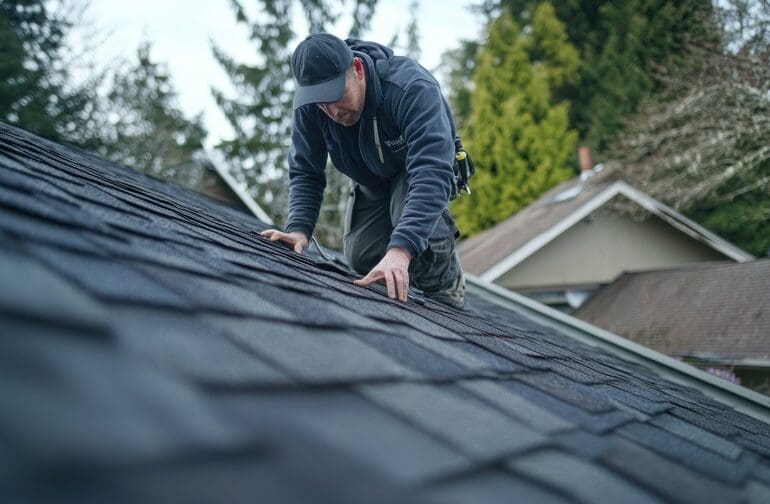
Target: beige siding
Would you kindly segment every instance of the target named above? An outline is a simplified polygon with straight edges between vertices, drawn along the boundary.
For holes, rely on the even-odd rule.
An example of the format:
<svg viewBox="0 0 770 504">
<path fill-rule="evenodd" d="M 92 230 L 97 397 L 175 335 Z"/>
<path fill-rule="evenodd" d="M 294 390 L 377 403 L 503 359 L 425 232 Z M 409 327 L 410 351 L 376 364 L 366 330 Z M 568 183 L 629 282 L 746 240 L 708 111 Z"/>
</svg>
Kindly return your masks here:
<svg viewBox="0 0 770 504">
<path fill-rule="evenodd" d="M 657 217 L 652 216 L 644 222 L 636 222 L 628 217 L 599 210 L 571 228 L 498 279 L 495 283 L 510 288 L 590 284 L 611 282 L 622 272 L 664 268 L 702 261 L 731 260 L 711 248 L 677 230 Z"/>
</svg>

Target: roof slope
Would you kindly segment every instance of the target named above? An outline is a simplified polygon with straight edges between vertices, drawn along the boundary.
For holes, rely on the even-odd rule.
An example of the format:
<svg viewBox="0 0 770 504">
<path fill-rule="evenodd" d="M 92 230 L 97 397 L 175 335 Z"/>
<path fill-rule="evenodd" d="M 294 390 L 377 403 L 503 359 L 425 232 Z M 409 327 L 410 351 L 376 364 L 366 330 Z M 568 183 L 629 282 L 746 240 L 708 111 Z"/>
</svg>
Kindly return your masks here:
<svg viewBox="0 0 770 504">
<path fill-rule="evenodd" d="M 751 255 L 713 233 L 676 211 L 619 179 L 617 170 L 604 170 L 585 179 L 577 177 L 556 186 L 530 205 L 485 232 L 461 242 L 458 248 L 465 269 L 487 281 L 494 281 L 595 211 L 620 197 L 630 201 L 636 206 L 660 218 L 674 228 L 720 253 L 726 258 L 741 262 L 753 259 Z"/>
<path fill-rule="evenodd" d="M 545 193 L 534 202 L 488 230 L 460 242 L 458 248 L 465 269 L 475 275 L 480 275 L 535 238 L 555 226 L 581 207 L 610 187 L 617 177 L 612 170 L 604 170 L 585 181 L 577 177 L 561 183 Z"/>
<path fill-rule="evenodd" d="M 681 356 L 689 355 L 737 360 L 745 359 L 770 360 L 770 260 L 759 260 L 754 262 L 740 263 L 695 265 L 676 269 L 625 274 L 590 298 L 574 315 L 579 318 L 670 355 Z"/>
<path fill-rule="evenodd" d="M 354 287 L 351 275 L 310 256 L 300 256 L 256 236 L 261 222 L 204 198 L 0 124 L 0 425 L 0 497 L 5 501 L 211 501 L 252 502 L 255 494 L 266 502 L 500 502 L 514 495 L 522 502 L 767 502 L 770 497 L 770 426 L 688 388 L 665 381 L 646 368 L 575 341 L 512 311 L 497 316 L 486 309 L 483 299 L 470 299 L 477 311 L 459 312 L 420 302 L 401 304 L 385 298 L 382 288 Z"/>
</svg>

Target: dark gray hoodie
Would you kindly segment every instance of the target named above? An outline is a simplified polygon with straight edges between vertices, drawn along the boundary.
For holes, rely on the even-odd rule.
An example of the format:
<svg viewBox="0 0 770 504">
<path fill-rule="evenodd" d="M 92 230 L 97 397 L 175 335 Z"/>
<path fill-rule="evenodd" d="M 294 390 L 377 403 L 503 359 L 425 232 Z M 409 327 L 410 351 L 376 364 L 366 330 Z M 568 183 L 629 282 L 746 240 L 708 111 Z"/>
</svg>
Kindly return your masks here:
<svg viewBox="0 0 770 504">
<path fill-rule="evenodd" d="M 348 127 L 335 123 L 314 104 L 301 107 L 294 112 L 289 163 L 290 189 L 289 219 L 286 228 L 288 232 L 301 231 L 310 237 L 316 223 L 326 182 L 325 169 L 328 154 L 337 169 L 368 188 L 387 190 L 389 180 L 406 170 L 409 188 L 401 219 L 391 235 L 389 246 L 404 248 L 416 259 L 427 247 L 428 240 L 448 203 L 453 172 L 455 130 L 451 112 L 434 77 L 414 60 L 394 55 L 391 49 L 372 42 L 349 39 L 345 41 L 364 63 L 367 82 L 363 114 L 356 125 Z"/>
</svg>

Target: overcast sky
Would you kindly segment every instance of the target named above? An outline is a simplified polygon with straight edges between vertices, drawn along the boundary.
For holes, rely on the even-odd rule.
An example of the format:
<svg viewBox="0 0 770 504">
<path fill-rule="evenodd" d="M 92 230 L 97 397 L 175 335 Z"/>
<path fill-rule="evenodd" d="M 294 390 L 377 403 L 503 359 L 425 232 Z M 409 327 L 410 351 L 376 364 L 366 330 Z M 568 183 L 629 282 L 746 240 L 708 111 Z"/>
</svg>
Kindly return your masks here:
<svg viewBox="0 0 770 504">
<path fill-rule="evenodd" d="M 210 41 L 214 42 L 239 61 L 251 62 L 255 60 L 254 47 L 248 40 L 245 28 L 236 24 L 229 0 L 91 0 L 88 16 L 96 27 L 108 33 L 107 42 L 100 48 L 95 56 L 99 63 L 106 63 L 119 58 L 133 59 L 136 49 L 143 38 L 153 43 L 153 59 L 167 64 L 177 91 L 181 108 L 190 116 L 202 111 L 210 136 L 207 142 L 210 146 L 231 135 L 231 129 L 211 96 L 210 87 L 231 90 L 227 76 L 211 56 Z M 468 7 L 474 0 L 420 0 L 418 13 L 422 64 L 431 71 L 439 67 L 441 54 L 446 50 L 457 46 L 460 39 L 479 38 L 482 23 L 478 16 L 472 15 Z M 409 18 L 409 0 L 380 0 L 369 30 L 362 38 L 387 43 L 398 30 L 403 42 Z M 306 35 L 307 26 L 298 12 L 295 31 L 301 36 Z M 336 28 L 337 35 L 344 37 L 349 27 L 349 20 Z M 243 2 L 249 7 L 249 0 Z"/>
</svg>

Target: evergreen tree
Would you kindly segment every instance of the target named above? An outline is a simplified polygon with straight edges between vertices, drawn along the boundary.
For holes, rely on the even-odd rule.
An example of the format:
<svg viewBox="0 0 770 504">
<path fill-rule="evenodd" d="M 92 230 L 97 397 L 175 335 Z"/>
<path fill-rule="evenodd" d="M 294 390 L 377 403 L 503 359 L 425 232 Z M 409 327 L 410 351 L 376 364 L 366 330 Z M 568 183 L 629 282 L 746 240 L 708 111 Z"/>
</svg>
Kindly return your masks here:
<svg viewBox="0 0 770 504">
<path fill-rule="evenodd" d="M 712 3 L 699 0 L 630 0 L 622 2 L 607 0 L 571 0 L 554 3 L 557 17 L 565 23 L 568 39 L 580 52 L 581 62 L 577 80 L 562 90 L 561 97 L 571 102 L 571 125 L 577 129 L 581 139 L 602 153 L 623 128 L 624 124 L 643 102 L 661 92 L 665 68 L 695 64 L 688 49 L 693 45 L 713 40 Z M 502 0 L 493 5 L 510 11 L 519 24 L 526 24 L 541 0 Z"/>
<path fill-rule="evenodd" d="M 622 136 L 611 153 L 618 163 L 626 179 L 753 254 L 765 257 L 770 251 L 770 131 L 770 15 L 770 5 L 759 1 L 731 0 L 722 2 L 716 13 L 715 24 L 720 27 L 716 44 L 693 46 L 690 50 L 700 64 L 668 71 L 667 90 L 674 98 L 658 103 L 651 103 L 634 116 L 629 132 Z"/>
<path fill-rule="evenodd" d="M 550 4 L 544 2 L 534 11 L 531 23 L 522 29 L 507 11 L 503 11 L 489 26 L 487 38 L 478 53 L 471 97 L 471 113 L 462 132 L 464 144 L 474 157 L 478 172 L 472 182 L 473 194 L 458 199 L 452 206 L 461 230 L 466 235 L 477 233 L 497 223 L 532 201 L 540 194 L 571 175 L 570 162 L 578 135 L 568 127 L 568 103 L 554 101 L 554 92 L 574 77 L 578 63 L 577 51 L 567 42 L 563 25 L 557 20 Z"/>
<path fill-rule="evenodd" d="M 246 183 L 258 203 L 270 211 L 277 224 L 284 225 L 288 208 L 288 169 L 287 165 L 294 84 L 290 63 L 292 50 L 297 41 L 291 25 L 292 9 L 301 9 L 308 22 L 310 32 L 322 31 L 339 18 L 339 7 L 346 8 L 350 3 L 340 0 L 261 0 L 254 2 L 258 7 L 258 14 L 252 18 L 240 0 L 232 0 L 237 22 L 247 25 L 259 59 L 256 64 L 239 63 L 214 46 L 214 54 L 229 76 L 238 94 L 234 99 L 219 90 L 213 90 L 215 98 L 235 132 L 235 138 L 219 144 L 230 164 L 231 170 L 237 179 Z M 376 0 L 355 0 L 353 9 L 350 36 L 358 36 L 366 27 L 375 7 Z M 323 239 L 327 216 L 323 214 L 315 231 Z M 342 177 L 335 170 L 327 170 L 327 177 Z M 327 198 L 337 198 L 337 191 L 327 192 Z M 334 221 L 332 233 L 342 224 Z M 335 180 L 333 186 L 340 186 L 343 182 Z"/>
<path fill-rule="evenodd" d="M 81 86 L 73 85 L 70 73 L 74 64 L 65 45 L 65 38 L 74 23 L 68 18 L 67 2 L 59 3 L 42 0 L 3 0 L 0 4 L 0 120 L 20 126 L 53 140 L 66 141 L 83 146 L 90 146 L 88 132 L 94 129 L 91 117 L 95 110 L 96 94 L 96 79 Z"/>
<path fill-rule="evenodd" d="M 200 114 L 191 120 L 186 119 L 177 106 L 176 97 L 168 71 L 163 65 L 152 60 L 150 43 L 144 41 L 137 50 L 136 62 L 118 69 L 113 77 L 112 86 L 106 101 L 103 122 L 108 125 L 102 138 L 98 151 L 109 159 L 151 175 L 172 181 L 191 188 L 195 188 L 203 173 L 203 144 L 206 134 Z"/>
</svg>

